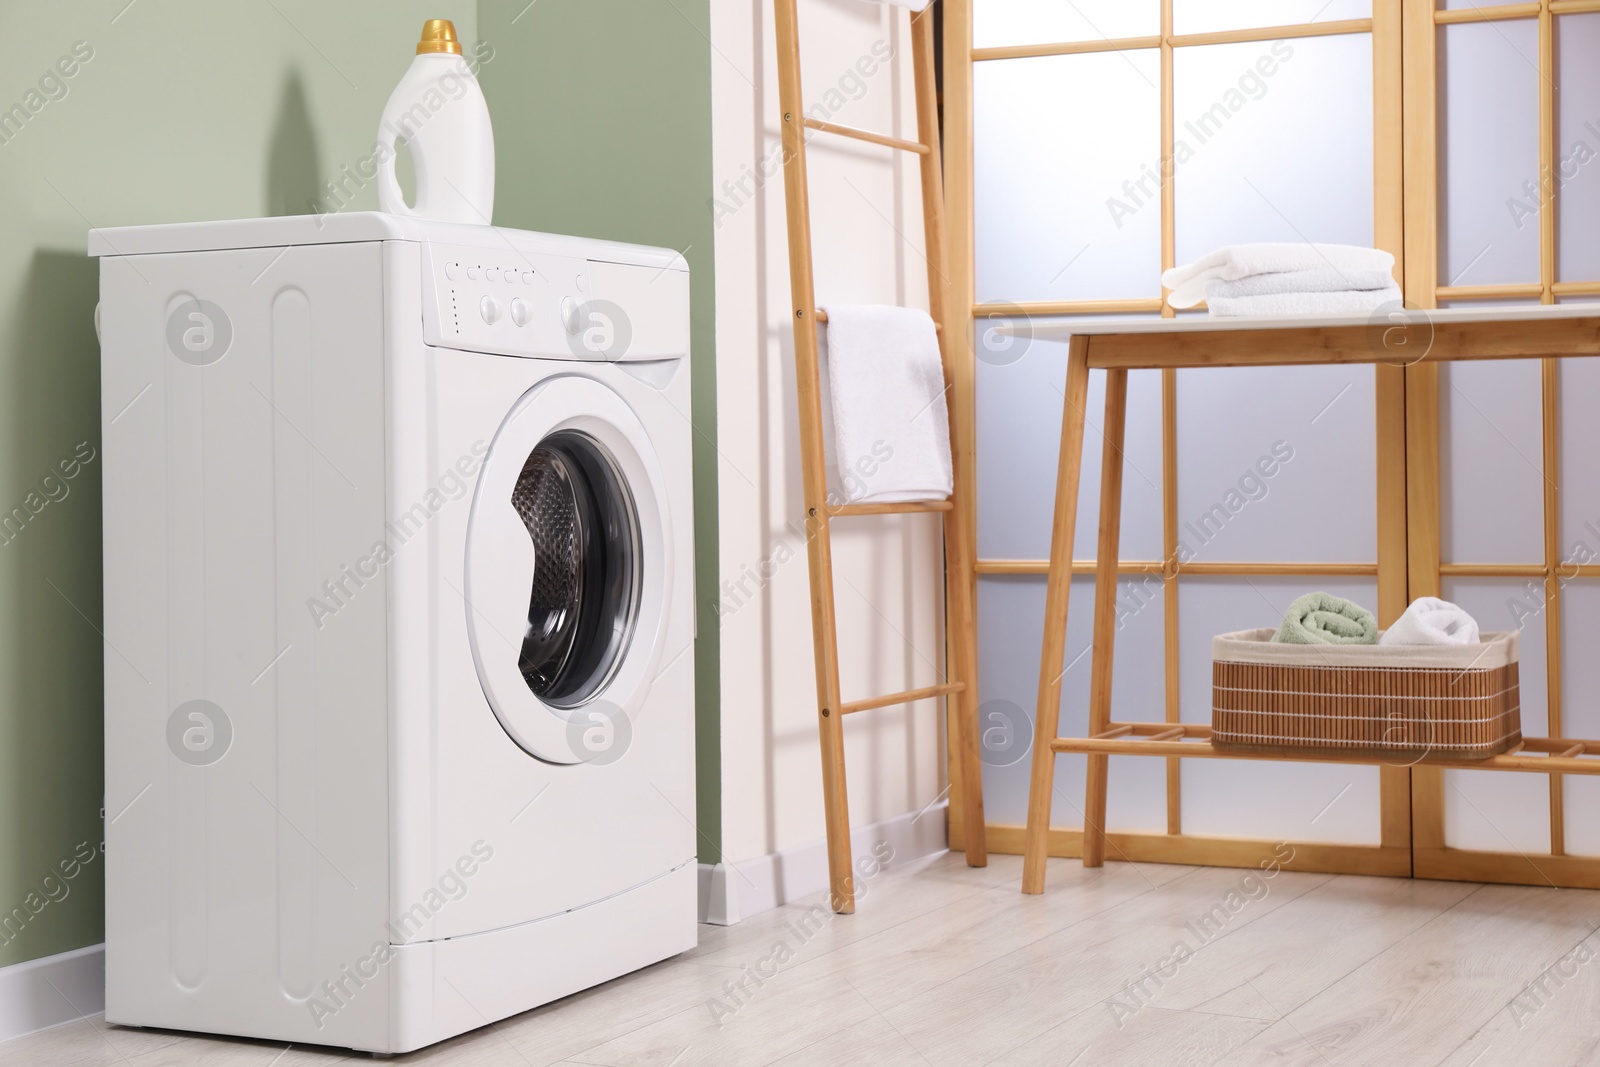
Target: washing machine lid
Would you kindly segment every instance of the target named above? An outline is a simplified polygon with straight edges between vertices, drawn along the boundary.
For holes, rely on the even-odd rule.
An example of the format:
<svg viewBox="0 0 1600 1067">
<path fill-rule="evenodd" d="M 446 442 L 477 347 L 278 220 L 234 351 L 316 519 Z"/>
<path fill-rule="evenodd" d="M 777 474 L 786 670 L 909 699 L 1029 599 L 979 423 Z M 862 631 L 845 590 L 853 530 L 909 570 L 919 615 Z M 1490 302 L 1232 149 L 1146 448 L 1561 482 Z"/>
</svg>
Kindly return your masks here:
<svg viewBox="0 0 1600 1067">
<path fill-rule="evenodd" d="M 661 657 L 671 593 L 671 525 L 662 471 L 643 424 L 619 395 L 591 377 L 564 374 L 533 387 L 514 404 L 489 446 L 473 497 L 464 562 L 466 627 L 474 663 L 488 703 L 511 739 L 532 756 L 555 765 L 583 763 L 606 757 L 610 741 L 631 731 L 631 723 L 644 704 Z"/>
<path fill-rule="evenodd" d="M 88 255 L 97 257 L 391 240 L 463 246 L 495 251 L 571 257 L 664 270 L 688 271 L 686 260 L 674 250 L 506 228 L 449 223 L 369 211 L 89 229 Z"/>
</svg>

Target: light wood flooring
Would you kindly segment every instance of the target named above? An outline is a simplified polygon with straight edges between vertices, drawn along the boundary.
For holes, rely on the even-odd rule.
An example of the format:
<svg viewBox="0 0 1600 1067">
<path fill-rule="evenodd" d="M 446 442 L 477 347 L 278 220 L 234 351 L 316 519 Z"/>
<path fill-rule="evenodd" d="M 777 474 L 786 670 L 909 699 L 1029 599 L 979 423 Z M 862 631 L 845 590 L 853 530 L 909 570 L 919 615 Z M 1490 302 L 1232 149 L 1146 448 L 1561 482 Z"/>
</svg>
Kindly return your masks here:
<svg viewBox="0 0 1600 1067">
<path fill-rule="evenodd" d="M 390 1063 L 435 1067 L 542 1067 L 553 1064 L 634 1065 L 1011 1065 L 1380 1065 L 1472 1067 L 1600 1065 L 1600 892 L 1287 873 L 1268 879 L 1240 870 L 1117 863 L 1086 871 L 1075 861 L 1053 860 L 1044 897 L 1020 895 L 1020 858 L 994 855 L 988 869 L 972 870 L 948 853 L 884 872 L 866 883 L 856 916 L 833 917 L 818 898 L 757 915 L 731 928 L 701 926 L 700 946 L 689 954 Z M 39 1067 L 293 1067 L 372 1060 L 346 1051 L 118 1028 L 90 1018 L 0 1045 L 0 1064 Z"/>
</svg>

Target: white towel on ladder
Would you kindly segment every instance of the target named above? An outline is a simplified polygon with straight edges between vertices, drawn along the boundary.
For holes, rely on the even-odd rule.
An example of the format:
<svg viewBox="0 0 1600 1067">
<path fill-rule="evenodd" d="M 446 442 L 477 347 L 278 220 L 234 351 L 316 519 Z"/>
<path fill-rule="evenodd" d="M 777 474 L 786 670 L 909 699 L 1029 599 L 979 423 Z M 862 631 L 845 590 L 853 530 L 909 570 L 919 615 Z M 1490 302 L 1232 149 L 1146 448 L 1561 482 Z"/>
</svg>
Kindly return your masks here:
<svg viewBox="0 0 1600 1067">
<path fill-rule="evenodd" d="M 953 486 L 949 426 L 942 365 L 935 325 L 926 312 L 893 306 L 829 306 L 825 331 L 826 381 L 840 485 L 847 502 L 880 503 L 946 499 Z"/>
</svg>

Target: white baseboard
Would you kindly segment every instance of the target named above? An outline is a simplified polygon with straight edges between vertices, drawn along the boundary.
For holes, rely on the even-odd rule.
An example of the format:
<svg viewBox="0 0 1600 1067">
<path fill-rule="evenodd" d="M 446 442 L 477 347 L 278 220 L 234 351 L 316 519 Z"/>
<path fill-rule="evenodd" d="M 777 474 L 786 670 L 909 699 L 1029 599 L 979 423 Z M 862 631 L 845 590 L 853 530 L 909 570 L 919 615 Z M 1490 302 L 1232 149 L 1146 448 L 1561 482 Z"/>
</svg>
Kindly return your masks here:
<svg viewBox="0 0 1600 1067">
<path fill-rule="evenodd" d="M 94 945 L 0 969 L 0 1042 L 103 1012 L 105 981 L 104 945 Z"/>
<path fill-rule="evenodd" d="M 827 853 L 825 840 L 802 846 L 730 864 L 700 865 L 700 922 L 726 926 L 778 906 L 828 889 Z M 887 844 L 893 853 L 885 868 L 947 850 L 946 803 L 917 812 L 911 812 L 852 830 L 852 852 L 858 859 L 875 856 L 877 847 Z"/>
</svg>

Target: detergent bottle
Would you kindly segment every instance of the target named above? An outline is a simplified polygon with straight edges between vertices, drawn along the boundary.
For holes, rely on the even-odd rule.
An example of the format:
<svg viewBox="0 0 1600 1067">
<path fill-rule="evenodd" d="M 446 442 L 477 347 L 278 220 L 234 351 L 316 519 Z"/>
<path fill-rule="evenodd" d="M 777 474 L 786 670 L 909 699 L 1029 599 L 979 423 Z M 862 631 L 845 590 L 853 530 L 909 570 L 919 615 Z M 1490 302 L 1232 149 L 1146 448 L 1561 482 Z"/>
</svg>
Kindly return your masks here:
<svg viewBox="0 0 1600 1067">
<path fill-rule="evenodd" d="M 414 60 L 390 97 L 381 117 L 378 139 L 378 201 L 382 212 L 453 222 L 486 225 L 492 220 L 495 170 L 493 133 L 487 104 L 475 76 L 464 57 L 451 20 L 437 19 L 425 21 Z M 396 141 L 404 141 L 411 156 L 415 178 L 415 203 L 408 206 L 395 175 Z"/>
</svg>

